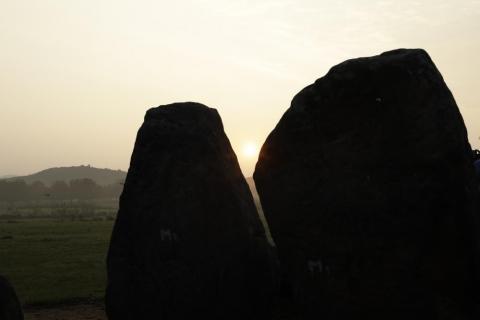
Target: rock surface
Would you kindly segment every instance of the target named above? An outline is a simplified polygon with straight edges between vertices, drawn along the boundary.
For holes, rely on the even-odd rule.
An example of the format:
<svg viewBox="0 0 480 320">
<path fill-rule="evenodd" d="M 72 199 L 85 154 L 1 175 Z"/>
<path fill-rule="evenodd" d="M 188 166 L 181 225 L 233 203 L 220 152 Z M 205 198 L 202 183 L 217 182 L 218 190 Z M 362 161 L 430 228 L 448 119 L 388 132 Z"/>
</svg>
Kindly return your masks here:
<svg viewBox="0 0 480 320">
<path fill-rule="evenodd" d="M 294 298 L 305 318 L 342 319 L 471 319 L 478 297 L 477 266 L 478 254 L 477 237 L 478 225 L 474 205 L 474 174 L 465 126 L 453 97 L 428 54 L 422 50 L 400 49 L 372 57 L 349 60 L 334 67 L 323 77 L 297 94 L 288 109 L 262 147 L 254 176 L 265 214 L 278 250 L 280 261 L 290 279 Z"/>
<path fill-rule="evenodd" d="M 271 247 L 267 242 L 264 229 L 260 222 L 249 188 L 240 170 L 237 159 L 224 132 L 222 122 L 216 110 L 196 103 L 178 103 L 150 109 L 147 113 L 143 124 L 138 133 L 120 204 L 118 215 L 112 235 L 108 256 L 108 286 L 106 296 L 106 311 L 110 320 L 127 319 L 260 319 L 268 316 L 273 287 L 275 260 Z"/>
<path fill-rule="evenodd" d="M 0 277 L 0 320 L 24 320 L 23 312 L 19 301 L 14 289 L 7 279 L 1 276 Z"/>
</svg>

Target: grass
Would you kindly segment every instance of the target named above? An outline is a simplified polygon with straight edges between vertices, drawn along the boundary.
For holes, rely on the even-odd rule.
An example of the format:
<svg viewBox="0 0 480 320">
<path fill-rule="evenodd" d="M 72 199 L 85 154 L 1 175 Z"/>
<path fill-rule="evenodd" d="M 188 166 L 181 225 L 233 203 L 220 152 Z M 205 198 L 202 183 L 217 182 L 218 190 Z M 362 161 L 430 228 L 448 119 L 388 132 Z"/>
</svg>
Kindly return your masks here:
<svg viewBox="0 0 480 320">
<path fill-rule="evenodd" d="M 96 300 L 103 299 L 106 280 L 106 256 L 113 223 L 113 215 L 116 209 L 111 203 L 105 203 L 103 208 L 98 203 L 94 204 L 89 216 L 82 215 L 75 211 L 71 203 L 58 202 L 59 209 L 66 208 L 61 212 L 56 212 L 52 201 L 33 206 L 29 203 L 15 205 L 15 214 L 0 215 L 0 274 L 8 278 L 14 286 L 21 301 L 25 306 L 42 305 L 54 305 L 77 301 Z M 262 212 L 260 217 L 265 225 Z"/>
<path fill-rule="evenodd" d="M 8 278 L 14 286 L 20 299 L 24 305 L 55 304 L 78 299 L 99 299 L 103 298 L 106 279 L 106 269 L 105 262 L 113 221 L 79 221 L 44 219 L 19 219 L 12 221 L 0 220 L 0 273 Z"/>
</svg>

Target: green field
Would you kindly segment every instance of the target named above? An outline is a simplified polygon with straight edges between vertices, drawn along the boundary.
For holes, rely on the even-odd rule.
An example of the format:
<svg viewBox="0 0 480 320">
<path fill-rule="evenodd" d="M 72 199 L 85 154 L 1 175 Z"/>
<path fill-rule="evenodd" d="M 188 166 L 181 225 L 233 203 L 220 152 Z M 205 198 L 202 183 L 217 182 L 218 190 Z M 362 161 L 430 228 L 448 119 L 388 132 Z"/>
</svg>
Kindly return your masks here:
<svg viewBox="0 0 480 320">
<path fill-rule="evenodd" d="M 9 220 L 1 219 L 0 224 L 0 273 L 8 278 L 15 287 L 22 303 L 26 305 L 45 304 L 55 304 L 80 299 L 99 299 L 103 298 L 106 279 L 106 255 L 111 232 L 114 222 L 102 220 L 98 221 L 90 220 L 78 221 L 55 219 L 23 219 Z"/>
<path fill-rule="evenodd" d="M 76 201 L 50 201 L 32 202 L 0 203 L 0 230 L 0 275 L 6 276 L 13 284 L 22 303 L 27 306 L 38 305 L 54 305 L 72 302 L 103 299 L 106 280 L 106 255 L 119 200 L 104 200 L 84 202 Z M 266 227 L 266 223 L 257 197 L 256 203 L 260 212 L 260 218 Z"/>
</svg>

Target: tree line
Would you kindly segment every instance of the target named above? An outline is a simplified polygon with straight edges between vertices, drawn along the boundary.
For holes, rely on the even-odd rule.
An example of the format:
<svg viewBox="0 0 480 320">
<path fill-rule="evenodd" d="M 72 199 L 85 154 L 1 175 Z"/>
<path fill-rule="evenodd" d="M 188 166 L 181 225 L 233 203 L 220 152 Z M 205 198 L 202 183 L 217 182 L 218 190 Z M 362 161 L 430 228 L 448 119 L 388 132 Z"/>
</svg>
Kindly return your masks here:
<svg viewBox="0 0 480 320">
<path fill-rule="evenodd" d="M 86 178 L 71 180 L 68 183 L 64 181 L 58 181 L 49 186 L 40 181 L 36 181 L 31 184 L 27 184 L 24 180 L 0 180 L 0 201 L 19 201 L 46 200 L 50 199 L 55 200 L 85 200 L 111 198 L 118 198 L 123 190 L 123 182 L 120 182 L 105 186 L 98 185 L 94 180 Z"/>
</svg>

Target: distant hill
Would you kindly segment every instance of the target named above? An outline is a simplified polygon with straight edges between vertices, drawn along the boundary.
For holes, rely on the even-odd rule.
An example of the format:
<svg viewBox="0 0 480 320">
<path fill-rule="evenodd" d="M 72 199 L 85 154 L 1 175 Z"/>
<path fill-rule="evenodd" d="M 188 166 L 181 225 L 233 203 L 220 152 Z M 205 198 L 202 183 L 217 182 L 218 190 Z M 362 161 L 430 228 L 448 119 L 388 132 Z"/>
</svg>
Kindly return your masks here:
<svg viewBox="0 0 480 320">
<path fill-rule="evenodd" d="M 96 168 L 89 166 L 73 166 L 71 167 L 60 167 L 47 169 L 31 175 L 9 178 L 8 181 L 19 180 L 24 180 L 28 185 L 36 181 L 40 181 L 48 186 L 52 185 L 55 181 L 63 181 L 68 182 L 71 180 L 87 178 L 93 180 L 99 185 L 104 186 L 118 183 L 124 181 L 126 177 L 126 171 Z"/>
<path fill-rule="evenodd" d="M 1 175 L 0 178 L 0 180 L 5 179 L 7 179 L 12 178 L 17 176 L 15 175 Z"/>
</svg>

